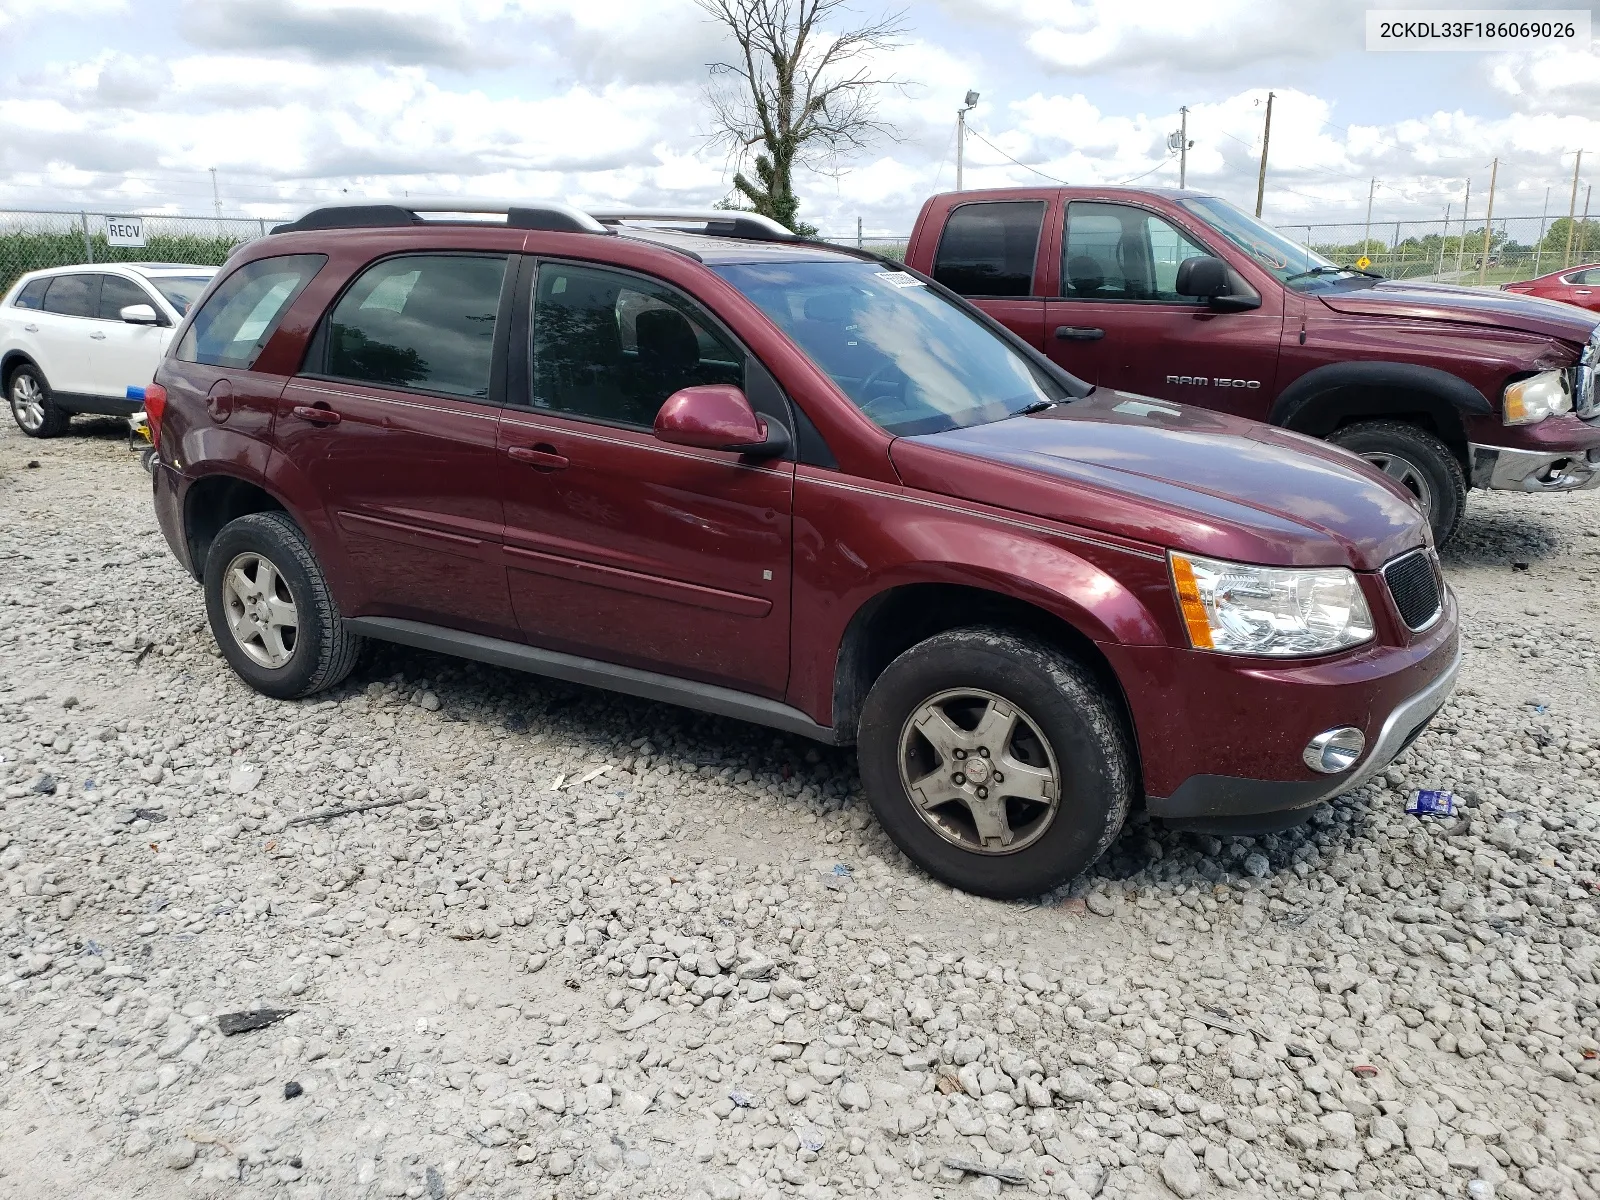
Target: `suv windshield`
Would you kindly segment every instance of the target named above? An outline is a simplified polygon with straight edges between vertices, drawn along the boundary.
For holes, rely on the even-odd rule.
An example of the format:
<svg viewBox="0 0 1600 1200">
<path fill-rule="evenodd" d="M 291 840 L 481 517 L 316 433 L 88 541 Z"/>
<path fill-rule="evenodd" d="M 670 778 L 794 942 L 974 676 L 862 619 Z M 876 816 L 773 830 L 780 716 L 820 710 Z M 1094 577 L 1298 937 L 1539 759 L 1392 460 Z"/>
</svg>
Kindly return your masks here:
<svg viewBox="0 0 1600 1200">
<path fill-rule="evenodd" d="M 1375 279 L 1352 268 L 1344 268 L 1276 230 L 1224 200 L 1213 196 L 1181 199 L 1179 205 L 1248 254 L 1289 288 L 1304 292 L 1347 289 L 1353 284 L 1370 287 Z"/>
<path fill-rule="evenodd" d="M 173 307 L 179 315 L 186 315 L 191 304 L 199 297 L 211 280 L 212 276 L 157 276 L 149 276 L 149 281 Z"/>
<path fill-rule="evenodd" d="M 887 432 L 899 436 L 932 433 L 996 421 L 1033 406 L 1067 399 L 1067 391 L 974 317 L 909 274 L 860 260 L 769 264 L 730 264 L 713 268 L 761 308 L 864 413 Z"/>
</svg>

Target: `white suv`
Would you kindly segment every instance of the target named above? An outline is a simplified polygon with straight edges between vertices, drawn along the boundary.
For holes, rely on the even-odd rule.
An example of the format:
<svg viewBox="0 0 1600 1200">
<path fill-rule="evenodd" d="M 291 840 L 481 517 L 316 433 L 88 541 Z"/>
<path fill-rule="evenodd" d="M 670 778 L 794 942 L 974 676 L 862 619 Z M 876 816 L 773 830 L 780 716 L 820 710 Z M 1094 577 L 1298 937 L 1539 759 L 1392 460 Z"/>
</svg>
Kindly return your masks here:
<svg viewBox="0 0 1600 1200">
<path fill-rule="evenodd" d="M 142 406 L 127 393 L 149 382 L 180 320 L 215 275 L 217 267 L 158 263 L 115 263 L 56 268 L 25 274 L 0 301 L 0 382 L 16 423 L 28 436 L 47 437 L 63 433 L 74 413 L 131 414 Z"/>
</svg>

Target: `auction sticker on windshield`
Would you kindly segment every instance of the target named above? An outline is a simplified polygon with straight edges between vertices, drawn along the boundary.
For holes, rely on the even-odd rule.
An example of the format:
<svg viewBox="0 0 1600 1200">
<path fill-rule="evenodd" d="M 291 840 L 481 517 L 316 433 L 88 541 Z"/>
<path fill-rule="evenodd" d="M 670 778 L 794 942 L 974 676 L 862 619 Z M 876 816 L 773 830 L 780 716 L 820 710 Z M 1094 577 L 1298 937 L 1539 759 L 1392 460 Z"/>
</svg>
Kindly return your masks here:
<svg viewBox="0 0 1600 1200">
<path fill-rule="evenodd" d="M 923 287 L 923 282 L 906 272 L 877 272 L 876 277 L 900 288 Z"/>
</svg>

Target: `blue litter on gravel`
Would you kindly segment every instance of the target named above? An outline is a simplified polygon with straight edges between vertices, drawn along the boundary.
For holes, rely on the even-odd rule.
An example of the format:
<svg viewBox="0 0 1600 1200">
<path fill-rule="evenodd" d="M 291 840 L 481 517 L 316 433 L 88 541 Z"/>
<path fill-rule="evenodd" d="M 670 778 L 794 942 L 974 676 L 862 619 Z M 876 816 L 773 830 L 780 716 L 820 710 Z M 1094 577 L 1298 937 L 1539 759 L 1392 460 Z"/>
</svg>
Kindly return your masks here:
<svg viewBox="0 0 1600 1200">
<path fill-rule="evenodd" d="M 837 877 L 846 878 L 851 877 L 853 873 L 853 869 L 849 866 L 841 863 L 835 865 L 832 869 L 832 874 Z"/>
<path fill-rule="evenodd" d="M 1418 816 L 1452 816 L 1457 812 L 1454 794 L 1445 790 L 1433 790 L 1423 789 L 1416 792 L 1406 806 L 1406 813 Z"/>
</svg>

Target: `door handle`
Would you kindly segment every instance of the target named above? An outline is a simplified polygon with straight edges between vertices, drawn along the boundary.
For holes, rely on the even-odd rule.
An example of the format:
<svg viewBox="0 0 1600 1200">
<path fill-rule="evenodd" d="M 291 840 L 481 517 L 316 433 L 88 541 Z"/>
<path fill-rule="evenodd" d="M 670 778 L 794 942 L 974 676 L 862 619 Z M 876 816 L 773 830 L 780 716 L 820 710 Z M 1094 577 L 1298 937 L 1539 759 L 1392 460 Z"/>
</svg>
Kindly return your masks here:
<svg viewBox="0 0 1600 1200">
<path fill-rule="evenodd" d="M 1087 341 L 1101 340 L 1104 336 L 1103 328 L 1086 327 L 1058 326 L 1055 331 L 1055 336 L 1058 340 Z"/>
<path fill-rule="evenodd" d="M 38 332 L 38 326 L 34 324 L 28 324 L 23 327 L 26 332 L 33 333 Z"/>
<path fill-rule="evenodd" d="M 507 453 L 512 460 L 546 470 L 557 470 L 566 468 L 569 464 L 569 460 L 557 452 L 554 447 L 547 444 L 541 444 L 534 447 L 525 447 L 515 446 L 508 448 Z"/>
<path fill-rule="evenodd" d="M 94 340 L 105 340 L 106 334 L 103 332 L 96 331 L 89 334 L 89 337 Z"/>
<path fill-rule="evenodd" d="M 1591 294 L 1591 289 L 1576 289 L 1574 294 L 1581 295 L 1587 295 Z"/>
<path fill-rule="evenodd" d="M 332 409 L 320 406 L 309 406 L 302 405 L 293 407 L 292 415 L 300 419 L 319 425 L 337 425 L 342 419 L 341 415 Z"/>
</svg>

